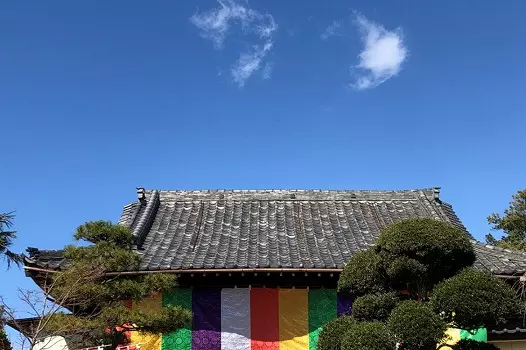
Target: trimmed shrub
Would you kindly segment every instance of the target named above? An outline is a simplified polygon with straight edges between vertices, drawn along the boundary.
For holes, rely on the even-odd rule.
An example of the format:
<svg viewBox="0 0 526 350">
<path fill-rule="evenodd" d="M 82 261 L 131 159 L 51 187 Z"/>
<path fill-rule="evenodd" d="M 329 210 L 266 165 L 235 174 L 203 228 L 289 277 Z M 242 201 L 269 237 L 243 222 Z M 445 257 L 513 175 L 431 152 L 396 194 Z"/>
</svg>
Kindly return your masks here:
<svg viewBox="0 0 526 350">
<path fill-rule="evenodd" d="M 385 263 L 387 270 L 387 274 L 390 280 L 391 286 L 396 289 L 407 289 L 412 294 L 420 294 L 424 291 L 418 290 L 423 286 L 422 283 L 417 283 L 424 280 L 427 272 L 426 266 L 414 259 L 403 257 L 399 257 Z"/>
<path fill-rule="evenodd" d="M 394 339 L 387 330 L 385 324 L 378 322 L 360 322 L 353 326 L 344 334 L 341 345 L 341 350 L 393 350 L 396 344 Z"/>
<path fill-rule="evenodd" d="M 341 341 L 343 336 L 356 322 L 352 317 L 348 316 L 342 316 L 334 319 L 325 324 L 319 334 L 317 346 L 317 350 L 341 350 Z"/>
<path fill-rule="evenodd" d="M 388 330 L 395 336 L 397 340 L 402 341 L 405 347 L 412 350 L 424 350 L 435 349 L 444 337 L 444 333 L 446 330 L 446 324 L 427 304 L 416 301 L 403 301 L 394 309 L 389 317 L 387 324 Z"/>
<path fill-rule="evenodd" d="M 430 301 L 436 313 L 440 313 L 447 322 L 453 324 L 456 328 L 467 329 L 474 329 L 503 322 L 509 317 L 517 315 L 520 307 L 519 301 L 513 289 L 508 285 L 490 274 L 472 269 L 465 269 L 459 274 L 444 281 L 436 286 L 431 294 Z"/>
<path fill-rule="evenodd" d="M 452 350 L 500 350 L 497 346 L 490 343 L 476 341 L 471 339 L 465 339 L 461 340 L 456 344 L 452 346 Z"/>
<path fill-rule="evenodd" d="M 430 219 L 409 219 L 391 225 L 383 230 L 377 242 L 377 250 L 386 264 L 386 268 L 391 278 L 401 279 L 409 281 L 416 277 L 424 282 L 429 288 L 444 279 L 452 276 L 462 269 L 472 265 L 475 260 L 475 254 L 468 235 L 464 232 L 446 223 Z"/>
<path fill-rule="evenodd" d="M 380 256 L 372 249 L 368 249 L 354 254 L 344 268 L 338 280 L 338 290 L 352 297 L 358 297 L 367 294 L 385 292 L 386 279 L 383 271 Z"/>
<path fill-rule="evenodd" d="M 352 306 L 352 316 L 358 321 L 386 321 L 391 312 L 399 302 L 399 299 L 396 293 L 388 292 L 389 293 L 370 294 L 356 298 Z"/>
</svg>

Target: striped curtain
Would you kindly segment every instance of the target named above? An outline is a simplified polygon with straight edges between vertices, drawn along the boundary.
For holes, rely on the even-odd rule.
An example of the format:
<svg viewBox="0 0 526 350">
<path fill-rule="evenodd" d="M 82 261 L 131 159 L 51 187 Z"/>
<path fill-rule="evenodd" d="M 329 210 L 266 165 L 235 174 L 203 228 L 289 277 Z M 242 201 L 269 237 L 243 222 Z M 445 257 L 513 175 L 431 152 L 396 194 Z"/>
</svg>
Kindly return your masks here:
<svg viewBox="0 0 526 350">
<path fill-rule="evenodd" d="M 132 344 L 141 344 L 141 350 L 279 350 L 315 350 L 319 333 L 323 324 L 340 315 L 349 313 L 351 302 L 337 293 L 334 289 L 282 289 L 260 288 L 191 289 L 180 288 L 161 296 L 156 296 L 131 306 L 136 307 L 160 308 L 164 306 L 180 306 L 192 310 L 192 323 L 181 329 L 169 334 L 157 335 L 143 335 L 133 331 L 130 337 Z"/>
</svg>

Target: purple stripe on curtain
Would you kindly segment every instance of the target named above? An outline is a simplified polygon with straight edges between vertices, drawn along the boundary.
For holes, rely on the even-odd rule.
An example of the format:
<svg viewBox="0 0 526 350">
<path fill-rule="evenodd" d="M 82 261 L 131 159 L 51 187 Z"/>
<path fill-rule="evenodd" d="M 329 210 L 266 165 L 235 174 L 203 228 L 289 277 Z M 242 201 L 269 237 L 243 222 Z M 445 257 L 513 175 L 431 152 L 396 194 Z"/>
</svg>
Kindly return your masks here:
<svg viewBox="0 0 526 350">
<path fill-rule="evenodd" d="M 192 350 L 221 350 L 221 289 L 194 289 L 192 296 L 193 325 L 192 326 Z"/>
<path fill-rule="evenodd" d="M 338 317 L 342 315 L 350 315 L 351 313 L 352 300 L 350 297 L 346 296 L 341 293 L 337 293 L 337 313 Z"/>
</svg>

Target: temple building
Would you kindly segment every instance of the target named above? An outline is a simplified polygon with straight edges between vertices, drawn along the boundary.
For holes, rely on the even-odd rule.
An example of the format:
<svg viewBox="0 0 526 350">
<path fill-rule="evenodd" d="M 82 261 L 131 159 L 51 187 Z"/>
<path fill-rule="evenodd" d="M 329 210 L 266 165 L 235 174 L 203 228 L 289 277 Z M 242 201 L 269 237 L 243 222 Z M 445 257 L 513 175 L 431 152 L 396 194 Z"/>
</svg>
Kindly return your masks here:
<svg viewBox="0 0 526 350">
<path fill-rule="evenodd" d="M 470 235 L 449 204 L 441 200 L 439 188 L 396 191 L 261 190 L 179 191 L 148 190 L 139 188 L 137 201 L 125 206 L 119 222 L 132 228 L 137 252 L 143 257 L 140 269 L 131 273 L 152 273 L 167 272 L 177 274 L 179 286 L 170 293 L 154 296 L 131 307 L 162 308 L 165 304 L 180 305 L 193 311 L 192 325 L 170 334 L 142 337 L 136 333 L 132 337 L 132 344 L 140 344 L 142 349 L 228 350 L 269 349 L 315 349 L 321 326 L 330 319 L 350 312 L 351 301 L 336 292 L 336 285 L 342 268 L 354 253 L 372 246 L 383 228 L 398 221 L 411 218 L 431 218 L 451 224 Z M 475 267 L 512 282 L 521 282 L 526 271 L 526 255 L 472 241 L 477 258 Z M 43 272 L 62 268 L 65 262 L 61 252 L 32 249 L 25 261 L 25 273 L 37 282 Z M 507 323 L 505 328 L 488 329 L 488 339 L 504 349 L 526 349 L 526 331 L 520 323 L 512 327 Z"/>
</svg>

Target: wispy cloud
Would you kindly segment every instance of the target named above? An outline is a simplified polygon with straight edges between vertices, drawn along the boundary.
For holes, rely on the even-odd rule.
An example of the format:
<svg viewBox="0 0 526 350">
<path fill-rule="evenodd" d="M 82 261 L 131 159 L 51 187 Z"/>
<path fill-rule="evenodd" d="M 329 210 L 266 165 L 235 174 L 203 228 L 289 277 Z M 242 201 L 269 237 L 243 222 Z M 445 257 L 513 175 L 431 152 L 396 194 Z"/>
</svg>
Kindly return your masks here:
<svg viewBox="0 0 526 350">
<path fill-rule="evenodd" d="M 265 66 L 262 71 L 262 78 L 265 80 L 270 79 L 271 77 L 274 66 L 272 62 L 267 62 L 265 65 Z"/>
<path fill-rule="evenodd" d="M 240 87 L 243 87 L 247 79 L 254 73 L 261 69 L 263 59 L 272 48 L 273 44 L 269 42 L 262 46 L 260 45 L 254 45 L 253 50 L 249 52 L 241 53 L 239 58 L 233 66 L 231 72 L 233 79 Z M 270 73 L 268 73 L 268 78 L 270 77 Z"/>
<path fill-rule="evenodd" d="M 334 20 L 324 31 L 320 36 L 322 40 L 326 40 L 333 36 L 339 35 L 339 31 L 342 26 L 342 22 Z"/>
<path fill-rule="evenodd" d="M 217 0 L 219 6 L 206 12 L 196 13 L 190 18 L 190 22 L 196 26 L 200 31 L 200 35 L 204 38 L 212 41 L 216 49 L 222 48 L 232 26 L 238 24 L 244 34 L 254 34 L 263 43 L 253 45 L 251 50 L 241 53 L 238 59 L 231 69 L 231 74 L 233 79 L 240 87 L 244 86 L 247 79 L 251 77 L 254 73 L 261 69 L 263 61 L 273 47 L 273 37 L 278 27 L 272 15 L 254 10 L 248 7 L 248 3 L 235 0 Z"/>
<path fill-rule="evenodd" d="M 369 20 L 361 14 L 357 14 L 355 22 L 359 28 L 364 46 L 363 51 L 358 55 L 359 63 L 351 69 L 356 81 L 352 85 L 355 89 L 362 90 L 376 87 L 400 72 L 402 65 L 406 60 L 408 55 L 408 50 L 404 42 L 402 30 L 399 27 L 392 31 L 387 30 L 381 25 Z"/>
</svg>

